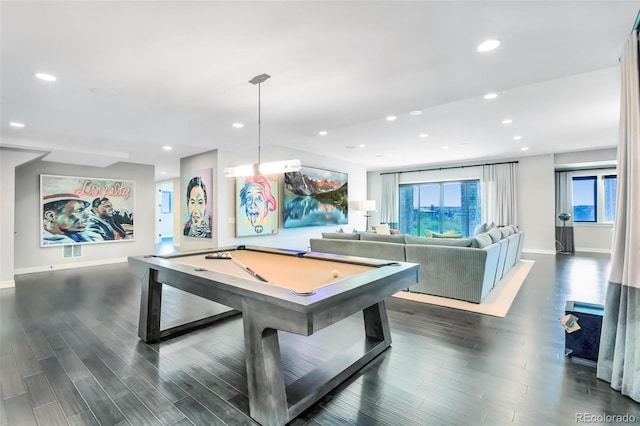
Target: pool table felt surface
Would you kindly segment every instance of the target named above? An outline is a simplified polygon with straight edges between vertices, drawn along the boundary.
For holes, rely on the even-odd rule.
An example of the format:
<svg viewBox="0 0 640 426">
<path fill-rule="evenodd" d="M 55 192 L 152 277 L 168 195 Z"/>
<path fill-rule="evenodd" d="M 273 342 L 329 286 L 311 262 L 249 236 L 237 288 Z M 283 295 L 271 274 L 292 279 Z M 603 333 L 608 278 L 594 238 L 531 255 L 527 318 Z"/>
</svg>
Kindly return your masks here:
<svg viewBox="0 0 640 426">
<path fill-rule="evenodd" d="M 376 267 L 320 259 L 308 258 L 247 250 L 234 250 L 229 252 L 234 258 L 267 280 L 269 284 L 288 289 L 301 294 L 310 293 L 319 288 L 327 285 L 336 283 L 344 279 L 373 270 Z M 179 263 L 252 280 L 260 281 L 238 265 L 229 259 L 207 259 L 205 254 L 199 254 L 172 258 L 172 261 Z M 332 272 L 338 270 L 338 277 L 333 277 Z"/>
</svg>

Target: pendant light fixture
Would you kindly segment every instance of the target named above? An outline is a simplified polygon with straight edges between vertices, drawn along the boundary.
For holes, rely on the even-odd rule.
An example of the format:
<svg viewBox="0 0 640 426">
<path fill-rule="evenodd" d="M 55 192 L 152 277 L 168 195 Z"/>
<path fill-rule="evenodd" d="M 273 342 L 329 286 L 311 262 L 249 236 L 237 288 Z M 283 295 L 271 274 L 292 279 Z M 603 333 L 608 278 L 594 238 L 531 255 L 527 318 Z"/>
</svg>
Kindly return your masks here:
<svg viewBox="0 0 640 426">
<path fill-rule="evenodd" d="M 257 163 L 225 168 L 224 173 L 225 177 L 243 177 L 257 175 L 261 175 L 278 174 L 290 172 L 295 172 L 300 170 L 301 165 L 299 159 L 269 162 L 261 163 L 261 156 L 261 84 L 271 77 L 267 74 L 262 74 L 256 76 L 248 82 L 258 86 L 258 161 Z"/>
</svg>

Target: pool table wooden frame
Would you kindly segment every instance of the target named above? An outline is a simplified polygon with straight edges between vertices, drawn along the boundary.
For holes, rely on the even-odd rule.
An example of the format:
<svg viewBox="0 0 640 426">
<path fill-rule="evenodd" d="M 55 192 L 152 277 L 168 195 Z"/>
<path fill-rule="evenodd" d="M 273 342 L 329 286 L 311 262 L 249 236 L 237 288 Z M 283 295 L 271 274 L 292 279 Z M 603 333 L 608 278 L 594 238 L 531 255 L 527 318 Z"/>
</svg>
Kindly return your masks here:
<svg viewBox="0 0 640 426">
<path fill-rule="evenodd" d="M 283 425 L 296 417 L 336 386 L 365 365 L 391 345 L 391 339 L 384 299 L 418 282 L 418 264 L 411 263 L 249 246 L 238 246 L 180 253 L 166 257 L 150 256 L 129 257 L 129 265 L 142 281 L 139 324 L 139 337 L 145 342 L 150 343 L 195 329 L 240 312 L 243 318 L 250 416 L 262 425 Z M 179 263 L 174 258 L 191 255 L 205 255 L 215 251 L 249 250 L 272 253 L 275 260 L 282 256 L 317 259 L 327 262 L 327 273 L 340 268 L 340 263 L 354 263 L 372 267 L 368 272 L 338 280 L 323 287 L 311 295 L 297 295 L 288 289 L 257 281 L 249 275 L 243 277 L 215 272 L 215 261 L 211 261 L 210 271 Z M 359 311 L 363 311 L 365 335 L 362 340 L 286 387 L 281 366 L 278 330 L 308 336 Z M 160 330 L 160 322 L 163 284 L 219 303 L 232 308 L 219 314 L 165 330 Z"/>
</svg>

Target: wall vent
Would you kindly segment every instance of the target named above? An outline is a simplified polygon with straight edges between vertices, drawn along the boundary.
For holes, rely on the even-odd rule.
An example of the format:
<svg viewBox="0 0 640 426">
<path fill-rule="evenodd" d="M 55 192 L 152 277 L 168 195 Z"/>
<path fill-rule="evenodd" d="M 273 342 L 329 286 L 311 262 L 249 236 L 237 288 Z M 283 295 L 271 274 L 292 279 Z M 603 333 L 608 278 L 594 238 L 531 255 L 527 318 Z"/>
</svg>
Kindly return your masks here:
<svg viewBox="0 0 640 426">
<path fill-rule="evenodd" d="M 82 256 L 82 245 L 66 245 L 64 246 L 63 247 L 63 258 L 67 258 L 78 257 Z"/>
</svg>

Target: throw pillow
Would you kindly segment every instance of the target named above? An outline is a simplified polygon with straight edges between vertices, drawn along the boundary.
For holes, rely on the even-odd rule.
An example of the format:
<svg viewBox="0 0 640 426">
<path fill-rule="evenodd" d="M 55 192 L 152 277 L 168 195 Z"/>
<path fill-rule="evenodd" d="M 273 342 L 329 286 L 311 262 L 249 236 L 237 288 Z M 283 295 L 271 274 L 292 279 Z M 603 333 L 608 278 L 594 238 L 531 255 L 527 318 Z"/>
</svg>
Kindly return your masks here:
<svg viewBox="0 0 640 426">
<path fill-rule="evenodd" d="M 488 233 L 485 232 L 476 236 L 473 240 L 472 245 L 472 247 L 481 248 L 487 247 L 488 246 L 494 243 L 491 237 Z"/>
<path fill-rule="evenodd" d="M 379 225 L 372 225 L 372 228 L 375 233 L 381 235 L 390 235 L 390 230 L 388 225 L 386 224 L 381 224 Z"/>
<path fill-rule="evenodd" d="M 424 236 L 428 238 L 433 238 L 433 233 L 431 231 L 427 230 L 425 230 L 424 233 L 425 235 Z"/>
<path fill-rule="evenodd" d="M 505 238 L 509 236 L 513 232 L 511 228 L 507 227 L 502 227 L 497 229 L 502 233 L 502 238 Z"/>
<path fill-rule="evenodd" d="M 456 232 L 452 230 L 441 234 L 433 232 L 430 234 L 432 234 L 432 238 L 462 238 L 462 234 L 456 234 Z"/>
<path fill-rule="evenodd" d="M 496 228 L 497 229 L 492 229 L 486 233 L 491 237 L 493 243 L 497 242 L 502 239 L 502 232 Z"/>
<path fill-rule="evenodd" d="M 476 226 L 473 235 L 476 236 L 483 233 L 487 231 L 487 223 L 483 223 Z"/>
</svg>

